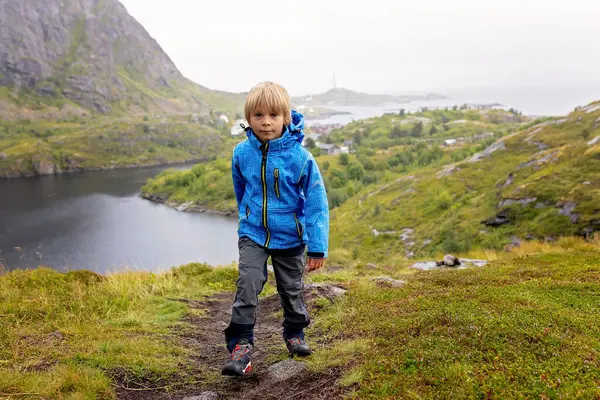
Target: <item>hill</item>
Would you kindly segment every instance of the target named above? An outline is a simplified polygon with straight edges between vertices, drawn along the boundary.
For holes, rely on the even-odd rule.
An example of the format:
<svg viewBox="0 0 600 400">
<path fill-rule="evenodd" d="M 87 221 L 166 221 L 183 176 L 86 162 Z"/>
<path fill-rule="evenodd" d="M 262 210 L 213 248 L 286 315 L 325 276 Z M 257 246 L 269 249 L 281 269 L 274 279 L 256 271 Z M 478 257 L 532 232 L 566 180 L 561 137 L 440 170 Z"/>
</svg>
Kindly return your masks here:
<svg viewBox="0 0 600 400">
<path fill-rule="evenodd" d="M 600 208 L 596 200 L 600 193 L 600 103 L 594 103 L 578 109 L 565 118 L 542 121 L 499 139 L 481 152 L 441 168 L 437 166 L 413 169 L 393 177 L 383 185 L 377 185 L 358 194 L 332 213 L 332 247 L 359 248 L 369 256 L 384 259 L 387 254 L 425 255 L 440 252 L 461 252 L 476 247 L 500 249 L 525 239 L 553 239 L 566 235 L 588 236 L 600 229 Z M 347 134 L 360 127 L 348 127 Z M 334 232 L 344 232 L 343 236 Z"/>
<path fill-rule="evenodd" d="M 317 148 L 312 149 L 323 173 L 331 209 L 331 240 L 332 256 L 344 261 L 355 259 L 378 261 L 395 257 L 419 257 L 445 252 L 466 252 L 473 248 L 500 249 L 527 239 L 550 239 L 571 235 L 588 236 L 600 230 L 600 209 L 594 200 L 600 195 L 600 139 L 600 107 L 595 103 L 577 110 L 565 118 L 531 121 L 522 116 L 499 110 L 477 111 L 437 110 L 407 115 L 392 114 L 353 123 L 331 133 L 325 140 L 340 145 L 346 140 L 352 140 L 352 155 L 325 155 Z M 236 213 L 227 160 L 217 160 L 214 164 L 200 165 L 187 172 L 166 171 L 143 188 L 144 195 L 177 206 L 183 204 L 192 209 L 214 209 L 227 213 Z"/>
<path fill-rule="evenodd" d="M 402 104 L 417 100 L 433 100 L 447 98 L 443 96 L 435 93 L 423 95 L 393 95 L 371 94 L 363 93 L 341 88 L 333 88 L 324 93 L 314 95 L 300 96 L 292 98 L 292 103 L 300 105 L 327 105 L 358 106 L 374 106 L 381 105 L 385 103 L 397 103 Z"/>
</svg>

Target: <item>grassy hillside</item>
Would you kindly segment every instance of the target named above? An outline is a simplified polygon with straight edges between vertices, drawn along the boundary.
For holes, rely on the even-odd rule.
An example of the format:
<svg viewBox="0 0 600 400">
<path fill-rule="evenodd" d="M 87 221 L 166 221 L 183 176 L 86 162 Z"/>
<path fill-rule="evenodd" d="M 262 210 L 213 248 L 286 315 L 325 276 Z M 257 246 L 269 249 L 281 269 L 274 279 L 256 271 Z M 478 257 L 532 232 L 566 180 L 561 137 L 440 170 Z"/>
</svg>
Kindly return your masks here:
<svg viewBox="0 0 600 400">
<path fill-rule="evenodd" d="M 330 134 L 325 141 L 342 145 L 345 140 L 353 140 L 353 155 L 322 155 L 317 148 L 309 148 L 316 157 L 324 177 L 331 209 L 338 207 L 366 190 L 376 190 L 383 185 L 393 182 L 404 174 L 429 168 L 433 170 L 466 158 L 484 149 L 498 138 L 511 133 L 530 123 L 526 118 L 501 111 L 489 111 L 485 112 L 452 110 L 446 111 L 437 110 L 408 115 L 391 114 L 378 118 L 355 122 Z M 230 162 L 228 158 L 195 167 L 192 171 L 165 171 L 142 188 L 143 196 L 158 198 L 172 205 L 188 204 L 234 214 L 236 208 L 231 181 Z M 445 146 L 444 141 L 451 138 L 458 139 L 456 146 Z"/>
<path fill-rule="evenodd" d="M 228 126 L 214 116 L 187 114 L 187 115 L 164 117 L 145 116 L 135 117 L 67 117 L 56 120 L 32 119 L 17 122 L 5 120 L 0 123 L 0 177 L 32 176 L 74 171 L 161 164 L 198 160 L 213 159 L 232 146 Z"/>
<path fill-rule="evenodd" d="M 321 298 L 311 306 L 313 321 L 306 334 L 316 353 L 307 360 L 308 370 L 295 379 L 275 386 L 269 383 L 259 394 L 247 398 L 277 398 L 276 389 L 283 387 L 288 395 L 320 396 L 326 390 L 358 399 L 381 398 L 597 398 L 600 394 L 598 315 L 600 241 L 586 242 L 579 238 L 564 238 L 553 244 L 531 242 L 512 252 L 487 252 L 488 259 L 496 260 L 483 268 L 418 272 L 407 268 L 407 262 L 377 267 L 360 264 L 322 270 L 307 276 L 308 282 L 342 284 L 349 291 L 339 300 Z M 268 356 L 257 356 L 258 366 L 253 379 L 233 381 L 218 375 L 226 356 L 221 333 L 223 321 L 212 314 L 215 306 L 230 308 L 237 272 L 233 267 L 215 268 L 192 263 L 163 273 L 127 272 L 100 276 L 84 270 L 62 273 L 44 268 L 0 274 L 0 398 L 114 399 L 119 398 L 178 398 L 212 389 L 225 398 L 238 398 L 240 387 L 248 392 L 262 381 L 268 365 L 287 358 L 280 336 L 259 333 L 259 349 Z M 382 273 L 407 281 L 400 289 L 375 284 L 371 278 Z M 269 313 L 275 313 L 278 302 L 273 285 L 267 285 L 261 303 Z M 278 331 L 281 314 L 275 314 L 272 330 Z M 199 355 L 214 352 L 214 358 L 203 358 Z M 294 382 L 308 379 L 300 388 Z"/>
<path fill-rule="evenodd" d="M 450 252 L 468 251 L 471 247 L 502 248 L 512 241 L 511 237 L 526 238 L 554 238 L 564 235 L 586 235 L 600 229 L 600 208 L 596 200 L 600 194 L 600 144 L 594 141 L 594 137 L 600 136 L 600 110 L 593 104 L 572 113 L 566 118 L 538 123 L 524 130 L 504 137 L 479 154 L 441 168 L 437 166 L 410 170 L 386 184 L 365 190 L 332 213 L 332 247 L 357 248 L 367 257 L 383 260 L 390 254 L 414 253 L 424 255 L 441 251 Z M 388 233 L 378 235 L 373 230 Z"/>
</svg>

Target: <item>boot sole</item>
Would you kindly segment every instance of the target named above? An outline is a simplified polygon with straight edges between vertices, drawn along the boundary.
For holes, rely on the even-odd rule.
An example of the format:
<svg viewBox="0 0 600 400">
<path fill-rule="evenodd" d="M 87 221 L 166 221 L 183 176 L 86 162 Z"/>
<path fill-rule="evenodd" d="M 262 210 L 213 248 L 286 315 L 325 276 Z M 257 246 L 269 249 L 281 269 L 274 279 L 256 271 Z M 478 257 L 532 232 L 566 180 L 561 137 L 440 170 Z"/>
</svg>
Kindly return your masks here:
<svg viewBox="0 0 600 400">
<path fill-rule="evenodd" d="M 224 367 L 221 373 L 222 375 L 227 376 L 243 376 L 251 372 L 252 372 L 253 368 L 251 363 L 249 363 L 244 369 L 240 371 L 236 369 L 232 368 Z"/>
<path fill-rule="evenodd" d="M 311 355 L 313 353 L 311 352 L 295 352 L 291 353 L 290 351 L 289 356 L 293 358 L 294 356 L 295 355 L 299 357 L 307 357 Z"/>
</svg>

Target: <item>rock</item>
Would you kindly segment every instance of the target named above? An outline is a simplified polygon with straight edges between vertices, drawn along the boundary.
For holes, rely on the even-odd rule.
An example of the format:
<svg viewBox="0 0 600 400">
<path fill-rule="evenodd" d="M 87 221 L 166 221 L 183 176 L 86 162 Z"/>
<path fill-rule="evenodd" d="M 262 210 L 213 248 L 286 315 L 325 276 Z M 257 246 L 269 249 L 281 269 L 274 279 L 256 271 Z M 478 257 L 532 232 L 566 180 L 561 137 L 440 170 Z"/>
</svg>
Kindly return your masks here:
<svg viewBox="0 0 600 400">
<path fill-rule="evenodd" d="M 176 210 L 182 212 L 188 210 L 193 203 L 194 202 L 188 202 L 180 205 L 175 208 Z"/>
<path fill-rule="evenodd" d="M 460 171 L 460 168 L 454 165 L 452 165 L 445 167 L 445 168 L 437 173 L 437 178 L 439 179 L 443 177 L 452 175 L 455 171 Z"/>
<path fill-rule="evenodd" d="M 534 202 L 538 199 L 535 197 L 531 198 L 517 199 L 513 199 L 509 198 L 504 199 L 498 204 L 498 208 L 503 208 L 517 203 L 519 204 L 526 205 L 530 203 Z"/>
<path fill-rule="evenodd" d="M 523 163 L 518 166 L 517 169 L 520 169 L 531 166 L 539 167 L 539 166 L 548 162 L 552 162 L 556 161 L 558 152 L 556 151 L 548 154 L 538 159 L 536 158 L 539 153 L 533 156 L 534 159 L 528 162 Z"/>
<path fill-rule="evenodd" d="M 406 251 L 405 254 L 406 258 L 408 258 L 409 259 L 414 257 L 415 253 L 412 251 Z"/>
<path fill-rule="evenodd" d="M 273 383 L 282 382 L 298 375 L 303 372 L 306 368 L 306 363 L 300 362 L 293 360 L 285 360 L 278 363 L 272 365 L 268 367 L 267 374 L 267 379 Z"/>
<path fill-rule="evenodd" d="M 385 231 L 381 232 L 371 226 L 370 225 L 370 229 L 371 229 L 374 236 L 385 235 L 392 235 L 397 234 L 397 231 Z"/>
<path fill-rule="evenodd" d="M 461 264 L 459 259 L 456 257 L 450 254 L 446 254 L 443 259 L 443 264 L 447 266 L 457 266 Z"/>
<path fill-rule="evenodd" d="M 411 265 L 410 268 L 422 270 L 426 271 L 435 269 L 437 267 L 437 263 L 434 261 L 426 261 L 422 262 L 417 262 Z"/>
<path fill-rule="evenodd" d="M 0 160 L 3 160 L 7 158 L 7 156 L 4 152 L 0 152 Z"/>
<path fill-rule="evenodd" d="M 600 142 L 600 136 L 598 136 L 588 142 L 588 145 L 591 146 L 595 145 L 595 144 Z"/>
<path fill-rule="evenodd" d="M 504 150 L 506 147 L 504 142 L 502 141 L 498 141 L 487 148 L 481 152 L 473 155 L 469 162 L 476 162 L 484 158 L 488 157 L 492 154 L 497 151 Z"/>
<path fill-rule="evenodd" d="M 404 286 L 406 282 L 401 280 L 397 280 L 392 278 L 388 276 L 379 276 L 371 279 L 373 281 L 379 284 L 381 284 L 385 286 L 396 288 L 400 288 Z"/>
<path fill-rule="evenodd" d="M 511 218 L 509 210 L 504 210 L 499 213 L 494 217 L 488 219 L 482 222 L 483 223 L 487 226 L 496 227 L 506 224 L 512 223 L 511 222 Z"/>
<path fill-rule="evenodd" d="M 376 269 L 376 264 L 371 263 L 367 263 L 369 264 L 366 264 L 365 268 L 368 269 L 372 270 Z"/>
<path fill-rule="evenodd" d="M 314 283 L 312 284 L 308 284 L 304 285 L 304 291 L 311 292 L 316 292 L 319 297 L 326 298 L 332 301 L 341 296 L 345 294 L 347 290 L 340 287 L 329 284 L 321 283 Z"/>
<path fill-rule="evenodd" d="M 410 266 L 410 268 L 426 271 L 432 270 L 439 269 L 439 267 L 444 267 L 442 268 L 448 267 L 444 263 L 444 261 L 421 261 L 423 262 L 418 262 Z M 465 259 L 460 258 L 460 265 L 456 266 L 456 268 L 461 269 L 472 266 L 479 267 L 484 266 L 489 262 L 485 260 Z"/>
<path fill-rule="evenodd" d="M 406 243 L 410 238 L 414 232 L 414 229 L 409 228 L 405 228 L 401 231 L 404 232 L 400 235 L 400 239 L 404 242 Z"/>
<path fill-rule="evenodd" d="M 464 266 L 469 266 L 469 265 L 473 266 L 480 267 L 484 266 L 488 264 L 488 261 L 486 260 L 470 259 L 465 258 L 461 258 L 461 264 Z"/>
<path fill-rule="evenodd" d="M 192 396 L 184 397 L 183 400 L 216 400 L 220 397 L 217 393 L 208 391 L 200 394 L 196 396 Z"/>
<path fill-rule="evenodd" d="M 513 237 L 515 236 L 511 237 L 511 243 L 509 244 L 505 247 L 505 251 L 510 251 L 515 248 L 519 248 L 521 246 L 522 240 L 517 237 Z"/>
<path fill-rule="evenodd" d="M 510 173 L 509 174 L 507 180 L 502 184 L 497 185 L 497 187 L 502 188 L 508 187 L 513 182 L 514 178 L 514 174 L 512 172 Z"/>
<path fill-rule="evenodd" d="M 563 207 L 559 210 L 559 214 L 562 215 L 569 217 L 572 223 L 577 223 L 578 219 L 579 221 L 580 214 L 571 212 L 577 207 L 576 203 L 572 202 L 568 202 L 563 204 L 559 203 L 558 202 L 557 207 Z"/>
<path fill-rule="evenodd" d="M 589 105 L 583 108 L 583 112 L 584 111 L 588 114 L 600 109 L 600 105 L 596 104 L 591 104 L 593 105 Z"/>
</svg>

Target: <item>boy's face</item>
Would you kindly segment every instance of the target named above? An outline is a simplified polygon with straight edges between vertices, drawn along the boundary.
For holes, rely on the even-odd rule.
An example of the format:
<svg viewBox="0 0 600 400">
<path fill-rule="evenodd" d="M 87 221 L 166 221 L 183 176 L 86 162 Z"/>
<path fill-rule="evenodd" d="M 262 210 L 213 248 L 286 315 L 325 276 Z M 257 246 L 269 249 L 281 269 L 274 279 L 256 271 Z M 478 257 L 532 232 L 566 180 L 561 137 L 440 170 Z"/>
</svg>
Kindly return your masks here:
<svg viewBox="0 0 600 400">
<path fill-rule="evenodd" d="M 280 138 L 282 136 L 284 127 L 284 118 L 282 114 L 279 114 L 272 110 L 269 110 L 264 108 L 256 109 L 250 116 L 250 121 L 248 121 L 252 129 L 262 143 Z"/>
</svg>

